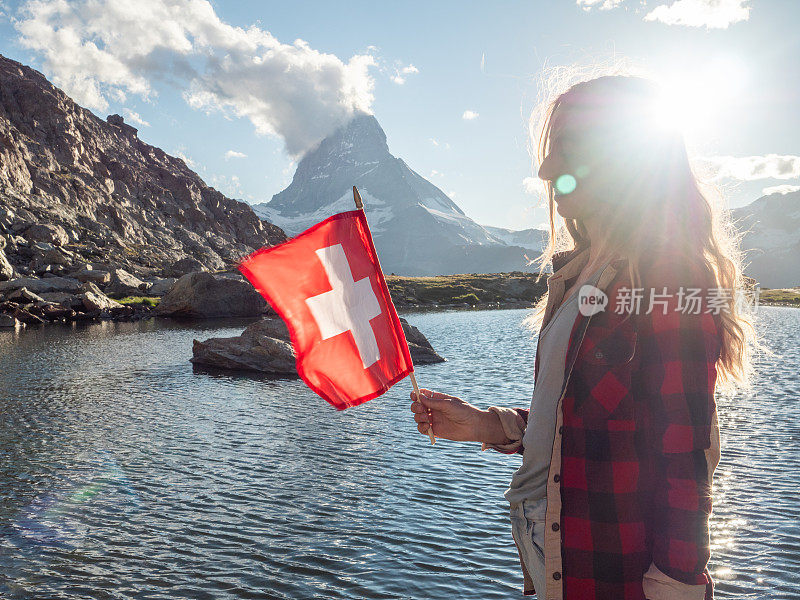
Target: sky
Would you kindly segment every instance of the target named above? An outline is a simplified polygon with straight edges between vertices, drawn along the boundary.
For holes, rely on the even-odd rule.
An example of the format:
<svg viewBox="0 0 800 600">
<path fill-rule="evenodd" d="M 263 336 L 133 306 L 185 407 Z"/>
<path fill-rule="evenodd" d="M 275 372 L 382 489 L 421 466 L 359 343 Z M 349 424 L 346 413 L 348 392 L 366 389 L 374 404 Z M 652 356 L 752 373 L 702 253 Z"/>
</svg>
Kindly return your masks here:
<svg viewBox="0 0 800 600">
<path fill-rule="evenodd" d="M 442 189 L 477 223 L 514 229 L 541 227 L 548 217 L 529 147 L 528 119 L 541 94 L 542 75 L 567 65 L 605 65 L 626 61 L 656 78 L 668 90 L 672 114 L 682 122 L 690 153 L 733 208 L 745 205 L 765 194 L 800 190 L 800 72 L 795 65 L 800 52 L 800 2 L 793 0 L 531 0 L 516 2 L 283 2 L 180 0 L 40 0 L 16 2 L 0 0 L 0 54 L 38 69 L 83 106 L 102 117 L 116 112 L 139 129 L 139 138 L 183 158 L 209 184 L 229 196 L 251 203 L 265 202 L 288 185 L 303 154 L 358 110 L 372 111 L 386 132 L 390 151 Z"/>
</svg>

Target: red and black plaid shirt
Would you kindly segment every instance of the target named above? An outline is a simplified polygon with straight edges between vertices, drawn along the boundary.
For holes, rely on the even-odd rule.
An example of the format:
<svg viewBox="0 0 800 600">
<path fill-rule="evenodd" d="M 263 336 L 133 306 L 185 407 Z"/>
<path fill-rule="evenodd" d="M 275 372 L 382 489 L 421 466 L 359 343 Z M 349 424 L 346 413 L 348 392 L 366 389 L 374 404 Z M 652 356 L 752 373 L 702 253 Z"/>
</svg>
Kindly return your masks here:
<svg viewBox="0 0 800 600">
<path fill-rule="evenodd" d="M 618 299 L 631 287 L 625 259 L 616 259 L 617 273 L 605 291 L 610 299 L 606 310 L 590 317 L 579 316 L 572 329 L 566 361 L 566 390 L 563 397 L 560 480 L 562 573 L 563 597 L 567 600 L 644 600 L 642 577 L 652 563 L 669 577 L 687 584 L 706 584 L 706 598 L 713 598 L 713 586 L 707 568 L 710 552 L 708 519 L 711 511 L 711 478 L 719 458 L 714 391 L 720 347 L 717 315 L 707 311 L 708 279 L 682 266 L 686 261 L 664 255 L 641 274 L 645 294 L 638 313 L 617 313 Z M 678 310 L 678 289 L 702 288 L 700 314 Z M 554 272 L 573 258 L 575 251 L 559 252 L 553 259 Z M 658 294 L 670 293 L 647 314 L 650 287 Z M 516 409 L 527 421 L 528 410 Z"/>
</svg>

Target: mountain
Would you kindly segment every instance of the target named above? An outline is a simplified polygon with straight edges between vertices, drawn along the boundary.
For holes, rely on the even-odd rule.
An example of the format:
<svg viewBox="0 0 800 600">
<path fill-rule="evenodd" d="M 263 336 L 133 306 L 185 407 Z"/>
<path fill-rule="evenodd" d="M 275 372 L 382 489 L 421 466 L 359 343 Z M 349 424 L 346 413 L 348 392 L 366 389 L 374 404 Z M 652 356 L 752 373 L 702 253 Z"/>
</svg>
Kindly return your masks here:
<svg viewBox="0 0 800 600">
<path fill-rule="evenodd" d="M 791 287 L 800 285 L 800 191 L 783 194 L 777 193 L 762 197 L 746 206 L 732 211 L 732 216 L 738 229 L 745 232 L 742 242 L 742 247 L 746 252 L 745 263 L 751 263 L 745 267 L 745 274 L 756 279 L 762 287 L 779 288 Z"/>
<path fill-rule="evenodd" d="M 116 114 L 103 120 L 79 106 L 47 80 L 41 73 L 0 55 L 0 256 L 4 250 L 18 274 L 56 272 L 79 262 L 100 263 L 123 267 L 141 275 L 157 274 L 179 260 L 196 268 L 221 269 L 261 246 L 272 245 L 286 239 L 280 228 L 260 220 L 247 204 L 230 199 L 208 185 L 180 159 L 138 139 L 137 131 Z"/>
<path fill-rule="evenodd" d="M 521 245 L 511 245 L 472 220 L 442 191 L 389 152 L 386 136 L 374 116 L 361 113 L 330 135 L 300 161 L 291 184 L 268 202 L 253 207 L 257 214 L 280 226 L 290 235 L 295 235 L 315 223 L 335 213 L 353 209 L 352 185 L 359 188 L 384 272 L 408 275 L 426 275 L 527 270 L 525 254 L 532 251 Z"/>
<path fill-rule="evenodd" d="M 521 230 L 512 230 L 503 228 L 488 226 L 483 227 L 496 239 L 510 246 L 519 246 L 539 254 L 548 242 L 548 231 L 533 228 Z"/>
</svg>

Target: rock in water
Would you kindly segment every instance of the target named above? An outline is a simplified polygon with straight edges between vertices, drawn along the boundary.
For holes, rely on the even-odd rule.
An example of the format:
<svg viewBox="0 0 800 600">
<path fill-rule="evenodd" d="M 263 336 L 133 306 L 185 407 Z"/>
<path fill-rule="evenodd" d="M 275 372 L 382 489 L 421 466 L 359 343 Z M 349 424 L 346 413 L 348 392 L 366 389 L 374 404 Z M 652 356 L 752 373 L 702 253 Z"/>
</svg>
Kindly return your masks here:
<svg viewBox="0 0 800 600">
<path fill-rule="evenodd" d="M 14 328 L 19 327 L 20 323 L 14 316 L 6 314 L 0 314 L 0 328 Z"/>
<path fill-rule="evenodd" d="M 261 315 L 267 310 L 267 304 L 263 297 L 247 282 L 241 280 L 216 276 L 205 272 L 186 274 L 176 282 L 159 303 L 156 314 L 160 316 L 198 318 L 225 317 L 248 317 Z"/>
<path fill-rule="evenodd" d="M 193 357 L 190 361 L 195 364 L 225 369 L 254 371 L 277 375 L 296 376 L 295 357 L 290 341 L 288 330 L 281 318 L 265 318 L 247 327 L 239 337 L 212 338 L 203 342 L 193 340 Z"/>
<path fill-rule="evenodd" d="M 239 337 L 212 338 L 202 342 L 194 339 L 192 363 L 217 368 L 233 370 L 253 371 L 276 375 L 296 376 L 295 356 L 290 341 L 290 337 L 284 322 L 280 318 L 270 317 L 249 325 Z M 441 362 L 446 360 L 435 352 L 426 338 L 418 329 L 408 324 L 405 319 L 401 319 L 414 363 L 419 365 Z"/>
<path fill-rule="evenodd" d="M 433 364 L 443 362 L 446 360 L 438 354 L 424 335 L 415 327 L 409 324 L 405 318 L 400 318 L 400 320 L 404 333 L 409 346 L 410 353 L 414 364 Z"/>
</svg>

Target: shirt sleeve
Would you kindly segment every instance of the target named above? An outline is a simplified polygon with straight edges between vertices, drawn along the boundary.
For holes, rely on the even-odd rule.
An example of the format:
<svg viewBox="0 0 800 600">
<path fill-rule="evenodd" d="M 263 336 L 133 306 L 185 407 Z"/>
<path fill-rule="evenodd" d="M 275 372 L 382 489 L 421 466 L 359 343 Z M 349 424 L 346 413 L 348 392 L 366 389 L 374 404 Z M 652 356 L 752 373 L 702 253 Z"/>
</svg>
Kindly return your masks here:
<svg viewBox="0 0 800 600">
<path fill-rule="evenodd" d="M 662 285 L 652 290 L 664 304 L 652 302 L 652 311 L 641 319 L 640 338 L 641 357 L 640 382 L 645 398 L 648 417 L 646 421 L 647 437 L 651 442 L 654 481 L 653 494 L 654 513 L 653 564 L 643 583 L 650 586 L 654 598 L 703 598 L 701 591 L 711 584 L 706 568 L 710 555 L 709 521 L 712 505 L 712 474 L 719 460 L 719 440 L 714 393 L 717 373 L 716 364 L 720 351 L 719 335 L 713 311 L 709 312 L 705 300 L 709 290 L 696 284 L 704 278 L 676 273 L 675 262 L 656 272 Z M 691 307 L 681 300 L 679 286 L 701 288 L 699 307 Z M 683 595 L 663 595 L 671 580 L 675 590 L 684 584 Z M 645 287 L 645 299 L 651 291 Z"/>
<path fill-rule="evenodd" d="M 482 451 L 489 449 L 494 449 L 505 454 L 523 453 L 522 439 L 526 428 L 529 411 L 528 409 L 518 409 L 512 408 L 491 406 L 488 410 L 496 414 L 499 418 L 502 427 L 506 437 L 510 442 L 506 444 L 492 444 L 482 443 Z"/>
</svg>

